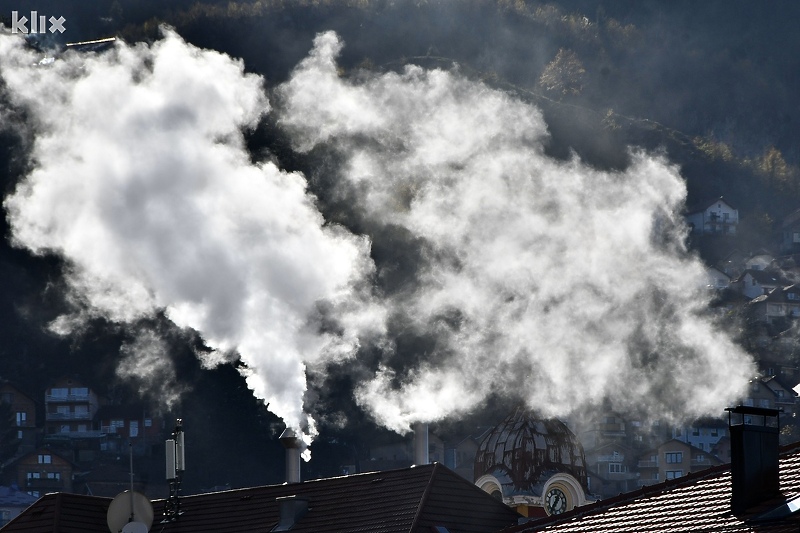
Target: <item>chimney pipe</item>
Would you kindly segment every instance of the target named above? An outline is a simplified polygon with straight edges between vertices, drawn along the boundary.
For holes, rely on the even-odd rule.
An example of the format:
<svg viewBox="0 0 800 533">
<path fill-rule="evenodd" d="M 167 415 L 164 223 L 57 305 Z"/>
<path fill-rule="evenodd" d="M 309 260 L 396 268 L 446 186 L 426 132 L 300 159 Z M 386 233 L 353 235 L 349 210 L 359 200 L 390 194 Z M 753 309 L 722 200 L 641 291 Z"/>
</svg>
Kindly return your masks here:
<svg viewBox="0 0 800 533">
<path fill-rule="evenodd" d="M 414 465 L 422 465 L 429 464 L 429 450 L 428 427 L 428 423 L 416 422 L 413 427 L 414 435 L 413 448 L 414 446 Z"/>
<path fill-rule="evenodd" d="M 287 427 L 278 438 L 286 450 L 286 483 L 299 483 L 301 480 L 300 472 L 301 450 L 301 440 L 292 428 Z"/>
<path fill-rule="evenodd" d="M 779 410 L 744 406 L 740 406 L 733 408 L 727 408 L 729 415 L 729 427 L 731 442 L 732 512 L 736 515 L 742 514 L 748 509 L 779 494 Z M 733 423 L 731 415 L 735 415 L 741 423 Z"/>
</svg>

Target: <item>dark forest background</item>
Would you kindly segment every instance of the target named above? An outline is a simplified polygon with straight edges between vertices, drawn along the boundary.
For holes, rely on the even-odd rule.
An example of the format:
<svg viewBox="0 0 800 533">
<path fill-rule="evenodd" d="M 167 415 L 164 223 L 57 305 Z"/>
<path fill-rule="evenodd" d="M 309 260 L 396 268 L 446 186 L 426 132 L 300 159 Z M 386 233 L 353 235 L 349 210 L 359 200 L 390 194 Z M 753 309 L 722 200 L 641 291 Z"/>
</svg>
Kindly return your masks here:
<svg viewBox="0 0 800 533">
<path fill-rule="evenodd" d="M 680 167 L 688 188 L 688 206 L 723 196 L 739 210 L 742 221 L 736 245 L 745 252 L 773 244 L 782 219 L 800 206 L 800 103 L 800 32 L 795 31 L 800 9 L 797 2 L 609 0 L 515 1 L 511 0 L 419 1 L 359 0 L 202 2 L 177 0 L 50 1 L 0 0 L 0 17 L 8 27 L 12 10 L 65 16 L 67 33 L 30 43 L 42 47 L 113 36 L 132 42 L 159 38 L 159 24 L 171 24 L 186 41 L 243 59 L 246 69 L 263 75 L 268 90 L 287 79 L 292 68 L 309 52 L 315 33 L 333 28 L 346 44 L 340 62 L 346 76 L 364 68 L 375 71 L 398 70 L 408 63 L 458 71 L 541 107 L 552 135 L 546 150 L 558 159 L 578 154 L 584 161 L 601 168 L 624 168 L 631 145 L 663 152 Z M 46 332 L 45 327 L 64 308 L 60 260 L 52 257 L 35 257 L 10 245 L 8 227 L 3 216 L 0 259 L 0 376 L 40 399 L 53 379 L 65 374 L 79 375 L 98 393 L 118 403 L 140 401 L 134 387 L 116 377 L 114 370 L 126 332 L 99 320 L 79 339 L 62 339 Z M 282 481 L 283 467 L 278 420 L 258 404 L 233 366 L 202 370 L 192 350 L 202 349 L 202 340 L 191 332 L 170 330 L 179 376 L 190 388 L 175 411 L 166 416 L 183 416 L 189 444 L 187 491 L 225 483 L 242 486 Z M 317 409 L 349 424 L 323 427 L 304 477 L 335 475 L 339 464 L 352 464 L 368 454 L 368 445 L 391 437 L 375 428 L 347 397 L 352 385 L 345 373 L 333 373 L 324 387 L 342 402 L 321 402 Z M 247 138 L 254 159 L 276 158 L 284 169 L 304 171 L 327 219 L 355 225 L 335 204 L 326 203 L 324 154 L 297 155 L 269 115 Z M 10 110 L 0 120 L 0 177 L 3 195 L 10 193 L 29 167 L 26 136 L 23 110 Z M 441 426 L 439 432 L 455 434 L 502 414 L 507 406 L 499 400 L 471 419 Z M 403 264 L 403 246 L 386 250 L 377 245 L 373 252 L 377 266 Z M 156 408 L 157 398 L 144 398 Z"/>
</svg>

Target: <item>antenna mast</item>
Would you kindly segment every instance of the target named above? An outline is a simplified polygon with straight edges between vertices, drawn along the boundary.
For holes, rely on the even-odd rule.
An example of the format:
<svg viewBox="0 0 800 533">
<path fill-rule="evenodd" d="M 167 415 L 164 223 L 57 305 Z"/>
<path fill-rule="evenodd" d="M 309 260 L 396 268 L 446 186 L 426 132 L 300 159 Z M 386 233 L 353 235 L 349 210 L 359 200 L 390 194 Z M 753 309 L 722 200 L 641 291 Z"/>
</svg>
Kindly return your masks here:
<svg viewBox="0 0 800 533">
<path fill-rule="evenodd" d="M 180 489 L 183 472 L 185 471 L 185 461 L 184 434 L 182 426 L 182 419 L 177 419 L 175 429 L 172 434 L 172 438 L 166 441 L 166 477 L 169 482 L 170 493 L 164 507 L 165 521 L 172 521 L 177 520 L 180 514 Z"/>
</svg>

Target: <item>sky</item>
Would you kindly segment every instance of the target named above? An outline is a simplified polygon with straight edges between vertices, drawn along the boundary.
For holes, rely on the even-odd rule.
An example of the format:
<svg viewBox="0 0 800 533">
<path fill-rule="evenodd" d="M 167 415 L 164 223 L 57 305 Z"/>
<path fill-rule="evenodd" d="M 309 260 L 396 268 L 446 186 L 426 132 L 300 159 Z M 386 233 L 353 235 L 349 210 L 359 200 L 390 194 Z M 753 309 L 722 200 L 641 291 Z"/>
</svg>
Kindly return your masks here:
<svg viewBox="0 0 800 533">
<path fill-rule="evenodd" d="M 31 164 L 2 202 L 14 246 L 34 255 L 60 257 L 67 309 L 46 326 L 56 335 L 78 338 L 98 316 L 125 329 L 131 334 L 121 347 L 117 375 L 138 383 L 144 392 L 160 391 L 163 404 L 177 403 L 184 388 L 169 356 L 170 341 L 142 320 L 162 313 L 178 328 L 197 332 L 208 349 L 195 352 L 204 367 L 235 363 L 255 396 L 288 425 L 301 429 L 310 444 L 320 422 L 313 399 L 332 394 L 321 387 L 330 372 L 352 377 L 351 400 L 381 426 L 403 434 L 416 421 L 433 422 L 466 415 L 495 394 L 520 401 L 546 416 L 564 416 L 607 402 L 616 409 L 677 420 L 718 413 L 741 393 L 754 370 L 752 359 L 708 315 L 703 263 L 686 249 L 683 217 L 688 188 L 679 168 L 665 153 L 630 146 L 626 168 L 601 170 L 575 155 L 556 159 L 547 153 L 550 130 L 539 107 L 454 69 L 409 65 L 393 71 L 359 70 L 344 74 L 339 62 L 348 42 L 332 30 L 309 37 L 309 51 L 277 84 L 251 71 L 242 60 L 189 44 L 169 28 L 155 44 L 119 42 L 103 54 L 68 52 L 49 62 L 14 35 L 0 34 L 0 75 L 6 92 L 0 120 L 23 109 Z M 246 135 L 267 119 L 277 125 L 295 153 L 317 166 L 313 176 L 282 167 L 279 157 L 258 158 L 248 151 Z M 334 219 L 325 207 L 332 204 L 345 213 Z"/>
</svg>

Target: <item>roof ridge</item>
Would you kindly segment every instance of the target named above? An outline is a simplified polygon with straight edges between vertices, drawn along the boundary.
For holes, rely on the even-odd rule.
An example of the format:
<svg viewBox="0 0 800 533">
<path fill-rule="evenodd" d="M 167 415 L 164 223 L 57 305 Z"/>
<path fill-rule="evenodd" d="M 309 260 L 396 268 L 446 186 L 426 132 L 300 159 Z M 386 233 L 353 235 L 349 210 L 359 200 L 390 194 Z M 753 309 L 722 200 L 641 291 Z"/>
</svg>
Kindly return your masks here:
<svg viewBox="0 0 800 533">
<path fill-rule="evenodd" d="M 430 477 L 424 491 L 418 504 L 416 512 L 410 528 L 410 533 L 412 533 L 416 530 L 418 523 L 421 518 L 424 505 L 428 497 L 435 478 L 440 468 L 439 469 L 440 463 L 434 462 Z"/>
</svg>

